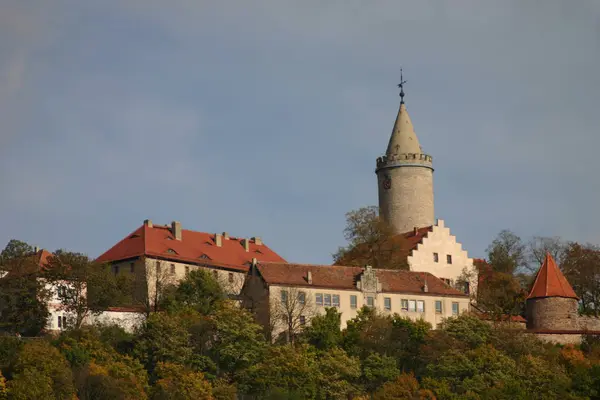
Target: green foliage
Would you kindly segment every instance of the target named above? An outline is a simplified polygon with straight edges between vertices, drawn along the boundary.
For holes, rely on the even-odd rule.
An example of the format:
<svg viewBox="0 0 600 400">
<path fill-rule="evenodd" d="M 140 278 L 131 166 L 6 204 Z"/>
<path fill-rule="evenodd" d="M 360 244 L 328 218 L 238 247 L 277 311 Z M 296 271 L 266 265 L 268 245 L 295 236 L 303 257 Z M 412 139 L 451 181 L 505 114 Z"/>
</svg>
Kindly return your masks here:
<svg viewBox="0 0 600 400">
<path fill-rule="evenodd" d="M 448 318 L 441 324 L 440 329 L 442 330 L 450 336 L 465 343 L 470 347 L 474 348 L 489 342 L 492 330 L 490 325 L 475 316 L 466 314 L 463 314 L 457 317 Z"/>
<path fill-rule="evenodd" d="M 165 307 L 172 310 L 179 308 L 191 308 L 203 315 L 207 315 L 212 314 L 226 297 L 225 293 L 217 280 L 207 270 L 199 269 L 190 272 L 183 281 L 180 282 L 173 294 L 168 297 L 165 301 Z"/>
<path fill-rule="evenodd" d="M 394 358 L 378 354 L 379 353 L 373 353 L 364 359 L 362 366 L 362 380 L 366 389 L 371 392 L 377 389 L 383 384 L 396 378 L 401 373 L 397 367 L 396 362 Z"/>
<path fill-rule="evenodd" d="M 249 368 L 247 374 L 245 385 L 248 392 L 261 398 L 302 398 L 314 398 L 317 391 L 318 372 L 316 368 L 316 356 L 309 346 L 303 345 L 296 347 L 288 345 L 270 347 L 263 361 Z"/>
<path fill-rule="evenodd" d="M 360 362 L 358 358 L 350 357 L 340 348 L 333 348 L 321 354 L 318 359 L 317 367 L 319 372 L 318 385 L 319 394 L 328 399 L 346 399 L 349 394 L 356 393 L 358 389 L 356 384 L 361 374 Z"/>
<path fill-rule="evenodd" d="M 377 391 L 373 397 L 374 400 L 424 400 L 426 399 L 435 400 L 435 397 L 430 390 L 421 389 L 419 383 L 412 374 L 402 374 L 394 380 L 385 384 Z"/>
<path fill-rule="evenodd" d="M 6 381 L 3 375 L 2 376 L 2 372 L 0 369 L 0 400 L 6 400 L 8 397 L 8 390 L 6 385 Z"/>
<path fill-rule="evenodd" d="M 304 336 L 305 340 L 319 350 L 328 350 L 340 345 L 342 341 L 341 322 L 341 313 L 334 307 L 326 308 L 326 313 L 322 315 L 317 315 L 312 318 L 310 326 L 305 329 Z"/>
<path fill-rule="evenodd" d="M 35 340 L 24 345 L 20 351 L 15 365 L 13 378 L 9 383 L 11 398 L 18 399 L 71 399 L 75 393 L 72 372 L 67 361 L 57 349 L 44 340 Z"/>
<path fill-rule="evenodd" d="M 49 313 L 46 305 L 46 301 L 50 295 L 44 286 L 43 282 L 37 279 L 40 275 L 38 260 L 33 253 L 33 248 L 26 243 L 16 240 L 11 240 L 0 254 L 0 270 L 9 274 L 0 280 L 0 332 L 6 332 L 12 334 L 19 333 L 24 336 L 37 336 L 45 327 Z"/>
<path fill-rule="evenodd" d="M 199 372 L 194 372 L 181 365 L 168 363 L 158 363 L 156 370 L 156 374 L 158 378 L 154 386 L 152 399 L 159 400 L 208 400 L 212 399 L 212 388 L 209 382 L 205 380 L 203 374 Z"/>
</svg>

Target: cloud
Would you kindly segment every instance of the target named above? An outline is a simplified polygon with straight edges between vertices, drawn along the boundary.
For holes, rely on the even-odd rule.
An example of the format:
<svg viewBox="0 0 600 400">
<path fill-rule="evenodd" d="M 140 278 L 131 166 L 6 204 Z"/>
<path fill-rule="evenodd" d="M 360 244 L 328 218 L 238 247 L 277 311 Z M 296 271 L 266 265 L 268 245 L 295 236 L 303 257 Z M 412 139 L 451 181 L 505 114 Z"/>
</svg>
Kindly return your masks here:
<svg viewBox="0 0 600 400">
<path fill-rule="evenodd" d="M 8 2 L 0 16 L 0 169 L 0 182 L 11 193 L 2 199 L 0 241 L 16 236 L 49 247 L 68 247 L 98 255 L 148 217 L 161 223 L 180 218 L 185 227 L 214 232 L 226 230 L 238 235 L 262 235 L 268 244 L 292 261 L 325 262 L 343 241 L 344 212 L 365 205 L 376 204 L 375 159 L 385 149 L 398 105 L 395 85 L 400 64 L 406 68 L 408 109 L 425 150 L 434 156 L 436 214 L 445 219 L 466 249 L 478 257 L 499 230 L 509 228 L 526 237 L 535 234 L 559 235 L 581 241 L 597 239 L 600 220 L 591 212 L 600 194 L 595 179 L 599 118 L 596 108 L 600 77 L 595 70 L 600 58 L 599 6 L 591 0 L 568 8 L 559 0 L 544 3 L 459 1 L 379 2 L 375 5 L 356 0 L 288 2 L 271 0 L 206 2 L 175 0 L 166 5 L 158 0 L 112 1 L 98 3 L 44 2 Z"/>
</svg>

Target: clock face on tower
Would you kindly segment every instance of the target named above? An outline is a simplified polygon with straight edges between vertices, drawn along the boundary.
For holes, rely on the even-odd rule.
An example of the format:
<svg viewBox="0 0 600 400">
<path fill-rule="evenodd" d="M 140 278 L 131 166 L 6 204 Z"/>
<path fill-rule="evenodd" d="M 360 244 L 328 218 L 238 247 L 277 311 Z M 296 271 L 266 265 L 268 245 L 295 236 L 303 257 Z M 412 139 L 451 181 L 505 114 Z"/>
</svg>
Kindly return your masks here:
<svg viewBox="0 0 600 400">
<path fill-rule="evenodd" d="M 391 187 L 392 183 L 391 179 L 389 175 L 384 175 L 383 178 L 383 182 L 382 180 L 383 187 L 385 190 L 389 190 Z"/>
</svg>

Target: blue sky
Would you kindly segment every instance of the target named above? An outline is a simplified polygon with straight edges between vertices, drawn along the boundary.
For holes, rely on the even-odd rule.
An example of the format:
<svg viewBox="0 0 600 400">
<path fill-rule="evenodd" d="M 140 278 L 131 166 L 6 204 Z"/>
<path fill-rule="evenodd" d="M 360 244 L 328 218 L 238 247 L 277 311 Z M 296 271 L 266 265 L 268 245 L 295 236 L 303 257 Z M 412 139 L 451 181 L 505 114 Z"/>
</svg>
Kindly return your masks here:
<svg viewBox="0 0 600 400">
<path fill-rule="evenodd" d="M 16 238 L 50 249 L 65 248 L 97 256 L 149 218 L 160 224 L 180 219 L 184 228 L 259 237 L 291 262 L 329 263 L 337 247 L 343 244 L 344 213 L 377 202 L 375 159 L 385 150 L 398 106 L 398 68 L 405 67 L 406 103 L 422 146 L 434 158 L 436 217 L 443 218 L 471 256 L 481 256 L 498 231 L 509 228 L 524 238 L 541 235 L 600 244 L 600 178 L 600 128 L 600 7 L 598 2 L 581 0 L 576 5 L 562 1 L 316 1 L 203 1 L 171 0 L 44 1 L 4 0 L 0 3 L 0 244 Z"/>
</svg>

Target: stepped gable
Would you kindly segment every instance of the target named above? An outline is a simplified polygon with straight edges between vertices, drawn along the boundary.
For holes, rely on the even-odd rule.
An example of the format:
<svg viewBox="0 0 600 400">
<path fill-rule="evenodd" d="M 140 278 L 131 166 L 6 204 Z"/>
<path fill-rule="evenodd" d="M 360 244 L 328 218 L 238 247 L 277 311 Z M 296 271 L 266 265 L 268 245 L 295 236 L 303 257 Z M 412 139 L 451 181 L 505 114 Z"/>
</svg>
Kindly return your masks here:
<svg viewBox="0 0 600 400">
<path fill-rule="evenodd" d="M 555 261 L 551 255 L 548 252 L 544 261 L 536 276 L 533 286 L 527 298 L 528 299 L 550 297 L 558 297 L 579 299 L 578 298 L 568 281 L 557 266 Z"/>
<path fill-rule="evenodd" d="M 361 267 L 300 264 L 269 262 L 259 262 L 256 267 L 266 283 L 278 285 L 351 290 L 357 290 L 356 283 L 366 269 Z M 452 296 L 469 297 L 462 292 L 451 287 L 440 279 L 429 273 L 400 270 L 373 269 L 382 286 L 382 292 L 389 293 L 411 293 L 425 295 Z M 427 284 L 427 292 L 423 291 L 425 283 Z M 309 271 L 311 282 L 307 281 Z"/>
<path fill-rule="evenodd" d="M 97 262 L 113 262 L 145 256 L 189 264 L 212 265 L 247 271 L 253 258 L 262 261 L 272 261 L 285 262 L 285 260 L 262 242 L 260 238 L 247 239 L 234 237 L 223 234 L 214 234 L 184 229 L 180 229 L 178 239 L 174 234 L 171 226 L 153 224 L 147 221 L 142 225 L 96 259 Z"/>
</svg>

